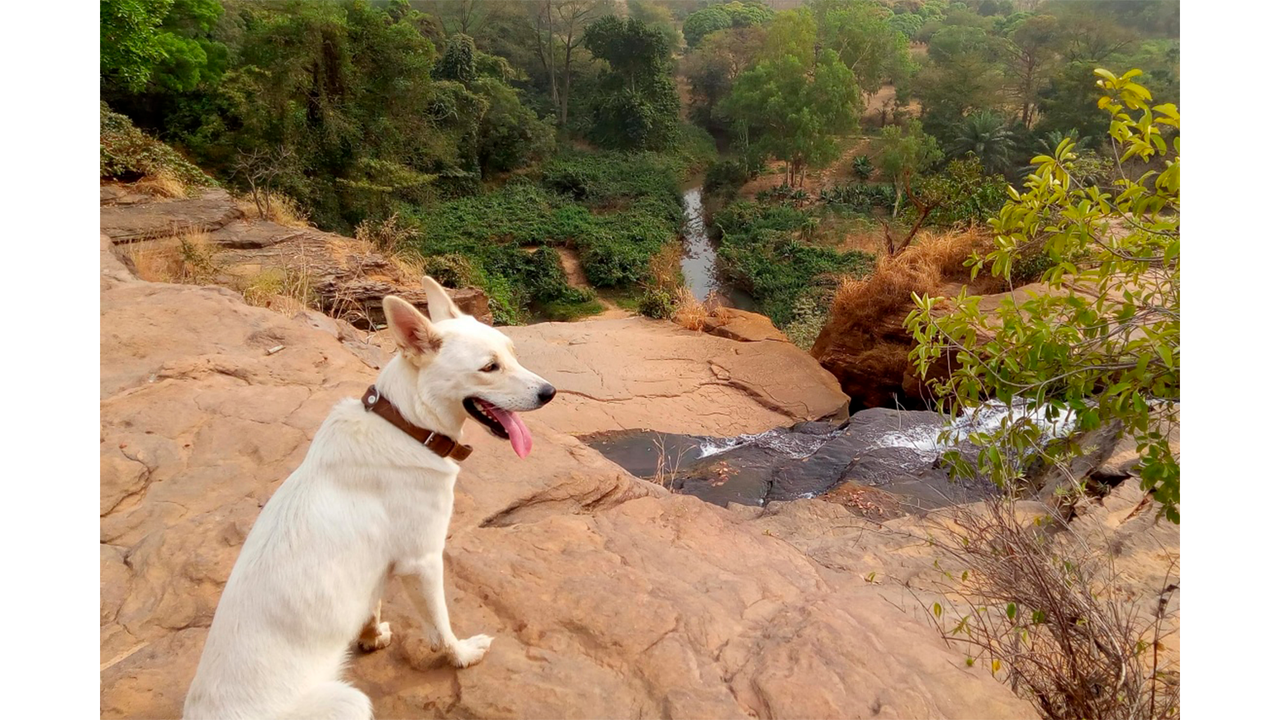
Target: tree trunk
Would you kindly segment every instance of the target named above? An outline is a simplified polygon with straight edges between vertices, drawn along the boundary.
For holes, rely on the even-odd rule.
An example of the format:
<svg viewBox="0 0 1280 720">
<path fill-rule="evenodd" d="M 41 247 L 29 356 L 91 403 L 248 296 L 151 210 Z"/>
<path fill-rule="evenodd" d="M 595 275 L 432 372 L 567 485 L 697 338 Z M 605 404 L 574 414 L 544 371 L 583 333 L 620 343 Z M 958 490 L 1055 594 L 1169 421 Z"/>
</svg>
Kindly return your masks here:
<svg viewBox="0 0 1280 720">
<path fill-rule="evenodd" d="M 573 31 L 571 27 L 565 41 L 566 46 L 564 60 L 564 67 L 562 75 L 563 85 L 563 91 L 560 97 L 561 104 L 560 111 L 560 122 L 561 126 L 567 125 L 568 111 L 571 77 L 571 61 L 573 45 Z"/>
</svg>

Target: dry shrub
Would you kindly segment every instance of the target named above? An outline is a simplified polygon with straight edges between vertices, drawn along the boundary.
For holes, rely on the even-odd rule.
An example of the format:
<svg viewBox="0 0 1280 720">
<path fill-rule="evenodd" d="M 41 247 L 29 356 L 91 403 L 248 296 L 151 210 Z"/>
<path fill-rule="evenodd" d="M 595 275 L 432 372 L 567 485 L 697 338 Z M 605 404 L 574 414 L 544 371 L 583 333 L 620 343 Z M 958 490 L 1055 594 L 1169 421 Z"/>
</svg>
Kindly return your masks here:
<svg viewBox="0 0 1280 720">
<path fill-rule="evenodd" d="M 400 224 L 398 213 L 394 213 L 389 217 L 379 223 L 367 218 L 356 227 L 355 236 L 356 240 L 369 243 L 379 251 L 391 253 L 406 249 L 419 235 L 419 231 L 414 228 Z"/>
<path fill-rule="evenodd" d="M 687 286 L 678 288 L 675 295 L 676 307 L 671 319 L 677 324 L 689 330 L 701 331 L 705 328 L 707 321 L 711 315 L 705 303 L 698 301 L 691 290 Z"/>
<path fill-rule="evenodd" d="M 306 228 L 310 227 L 308 214 L 297 201 L 286 195 L 274 192 L 259 192 L 256 197 L 240 200 L 238 204 L 247 217 L 270 221 L 287 227 Z"/>
<path fill-rule="evenodd" d="M 146 176 L 131 186 L 138 191 L 159 198 L 182 198 L 189 196 L 189 190 L 186 184 L 181 180 L 169 173 L 162 172 L 158 174 Z"/>
<path fill-rule="evenodd" d="M 241 288 L 247 304 L 272 309 L 287 315 L 292 315 L 304 308 L 316 308 L 318 304 L 318 296 L 312 278 L 304 263 L 303 267 L 284 266 L 267 268 L 249 279 Z"/>
<path fill-rule="evenodd" d="M 127 259 L 140 279 L 150 282 L 163 282 L 170 283 L 177 282 L 181 274 L 180 262 L 175 244 L 161 245 L 155 242 L 134 242 L 125 247 L 124 252 Z"/>
<path fill-rule="evenodd" d="M 188 231 L 169 239 L 129 244 L 125 251 L 139 278 L 151 282 L 159 282 L 202 285 L 215 283 L 219 274 L 219 264 L 216 256 L 218 251 L 205 231 Z"/>
<path fill-rule="evenodd" d="M 355 239 L 366 246 L 370 251 L 384 253 L 405 279 L 413 282 L 427 274 L 427 259 L 413 247 L 413 243 L 419 236 L 419 231 L 415 228 L 400 224 L 398 213 L 394 213 L 380 223 L 369 220 L 362 221 L 356 228 Z"/>
<path fill-rule="evenodd" d="M 684 286 L 681 268 L 681 260 L 683 256 L 683 246 L 677 242 L 670 242 L 663 245 L 659 251 L 650 258 L 649 265 L 649 284 L 656 289 L 663 289 L 674 295 L 679 289 Z"/>
<path fill-rule="evenodd" d="M 1024 512 L 1014 500 L 1006 496 L 956 509 L 929 523 L 929 544 L 942 551 L 948 567 L 939 584 L 943 599 L 927 609 L 946 641 L 966 645 L 971 663 L 980 661 L 1038 707 L 1042 716 L 1050 720 L 1066 719 L 1177 718 L 1179 714 L 1179 681 L 1176 669 L 1160 663 L 1159 651 L 1169 632 L 1168 600 L 1178 586 L 1167 582 L 1148 613 L 1143 613 L 1123 588 L 1108 552 L 1091 548 L 1065 524 Z"/>
<path fill-rule="evenodd" d="M 938 295 L 947 282 L 963 282 L 969 280 L 969 272 L 963 262 L 985 242 L 975 230 L 937 234 L 926 232 L 920 234 L 917 241 L 896 256 L 879 258 L 874 271 L 862 279 L 844 278 L 837 289 L 830 313 L 832 320 L 829 328 L 835 335 L 876 334 L 872 329 L 906 315 L 912 306 L 911 293 Z"/>
</svg>

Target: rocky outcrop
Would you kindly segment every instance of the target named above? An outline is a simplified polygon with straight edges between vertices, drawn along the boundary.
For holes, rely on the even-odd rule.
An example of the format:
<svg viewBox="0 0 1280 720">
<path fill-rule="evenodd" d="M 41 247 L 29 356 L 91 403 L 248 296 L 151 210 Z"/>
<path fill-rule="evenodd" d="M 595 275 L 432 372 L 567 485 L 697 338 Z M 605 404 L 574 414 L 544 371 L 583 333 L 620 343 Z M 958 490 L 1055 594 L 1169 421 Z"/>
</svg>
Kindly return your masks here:
<svg viewBox="0 0 1280 720">
<path fill-rule="evenodd" d="M 390 648 L 354 658 L 348 675 L 372 697 L 378 717 L 1031 717 L 1034 710 L 940 639 L 919 611 L 901 611 L 901 594 L 864 581 L 862 572 L 880 563 L 859 548 L 850 520 L 837 505 L 808 503 L 788 513 L 792 522 L 827 541 L 782 541 L 765 515 L 724 510 L 636 479 L 562 431 L 644 421 L 701 432 L 737 432 L 779 424 L 777 419 L 832 413 L 844 400 L 829 379 L 789 388 L 804 364 L 781 343 L 738 343 L 639 319 L 511 329 L 524 362 L 563 388 L 554 404 L 527 417 L 538 442 L 531 457 L 518 462 L 503 443 L 470 430 L 476 452 L 463 469 L 447 555 L 449 603 L 459 633 L 489 632 L 497 637 L 488 656 L 475 667 L 458 672 L 429 650 L 401 588 L 393 582 L 383 611 L 395 634 Z M 361 392 L 375 371 L 311 316 L 291 317 L 245 305 L 238 294 L 221 288 L 148 283 L 134 279 L 103 241 L 101 288 L 101 709 L 103 718 L 177 718 L 217 601 L 243 539 L 265 501 L 305 455 L 310 438 L 335 401 Z"/>
<path fill-rule="evenodd" d="M 555 405 L 542 412 L 543 420 L 560 432 L 577 434 L 616 429 L 645 428 L 667 432 L 729 436 L 763 430 L 804 420 L 845 417 L 848 400 L 831 377 L 808 355 L 788 343 L 746 344 L 687 330 L 668 322 L 634 318 L 568 323 L 546 323 L 505 329 L 514 340 L 523 363 L 536 369 L 560 390 Z"/>
<path fill-rule="evenodd" d="M 894 258 L 882 258 L 870 276 L 842 287 L 834 300 L 828 320 L 816 339 L 810 353 L 838 379 L 844 392 L 850 396 L 853 409 L 876 407 L 898 407 L 908 409 L 926 409 L 932 397 L 916 378 L 908 356 L 915 345 L 913 336 L 903 327 L 904 320 L 914 308 L 911 293 L 926 294 L 936 297 L 953 297 L 967 286 L 969 295 L 1000 291 L 999 283 L 987 276 L 972 280 L 963 262 L 986 241 L 980 236 L 971 232 L 924 236 Z"/>
<path fill-rule="evenodd" d="M 425 312 L 426 296 L 417 277 L 370 244 L 307 227 L 288 227 L 274 222 L 247 218 L 230 195 L 222 189 L 203 189 L 197 198 L 161 200 L 131 192 L 127 187 L 107 185 L 102 189 L 101 232 L 118 245 L 131 245 L 133 254 L 170 243 L 178 236 L 199 233 L 206 236 L 221 286 L 247 287 L 265 273 L 273 271 L 298 279 L 323 312 L 349 321 L 365 330 L 385 323 L 381 303 L 386 294 L 396 294 Z M 478 287 L 447 290 L 461 309 L 487 322 L 492 320 L 487 297 Z"/>
<path fill-rule="evenodd" d="M 743 310 L 727 307 L 718 307 L 710 313 L 705 321 L 703 330 L 710 334 L 742 342 L 757 342 L 767 340 L 791 342 L 772 322 L 767 316 Z"/>
<path fill-rule="evenodd" d="M 222 228 L 232 221 L 244 218 L 244 213 L 225 190 L 214 188 L 200 190 L 198 197 L 168 201 L 132 192 L 122 186 L 103 186 L 101 193 L 100 230 L 115 243 L 126 243 L 174 236 L 186 232 L 209 232 Z"/>
</svg>

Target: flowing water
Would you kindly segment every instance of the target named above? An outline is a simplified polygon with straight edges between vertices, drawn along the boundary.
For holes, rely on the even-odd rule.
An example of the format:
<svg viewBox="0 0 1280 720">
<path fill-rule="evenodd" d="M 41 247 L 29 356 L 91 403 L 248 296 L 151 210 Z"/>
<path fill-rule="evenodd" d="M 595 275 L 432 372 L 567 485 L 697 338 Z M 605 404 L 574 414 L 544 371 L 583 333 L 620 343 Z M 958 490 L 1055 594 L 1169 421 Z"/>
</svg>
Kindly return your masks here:
<svg viewBox="0 0 1280 720">
<path fill-rule="evenodd" d="M 1024 418 L 1038 425 L 1049 435 L 1061 435 L 1073 421 L 1069 416 L 1053 421 L 1018 406 L 988 408 L 949 425 L 943 416 L 929 411 L 902 411 L 878 408 L 861 411 L 844 423 L 808 422 L 755 434 L 726 438 L 682 435 L 643 430 L 612 431 L 585 436 L 581 439 L 638 477 L 656 479 L 675 490 L 723 506 L 730 502 L 760 506 L 770 501 L 815 497 L 848 482 L 893 494 L 902 509 L 921 511 L 976 500 L 996 490 L 985 480 L 959 482 L 952 480 L 941 462 L 942 453 L 952 446 L 972 460 L 977 450 L 967 439 L 970 434 L 994 431 L 1004 419 Z M 951 445 L 940 444 L 937 437 L 944 428 L 951 429 Z"/>
<path fill-rule="evenodd" d="M 685 254 L 681 261 L 681 267 L 686 283 L 699 301 L 705 301 L 711 294 L 719 289 L 717 258 L 716 251 L 709 239 L 705 223 L 701 184 L 686 189 L 683 195 L 685 220 L 682 234 L 685 242 Z"/>
<path fill-rule="evenodd" d="M 681 261 L 681 268 L 686 284 L 701 303 L 714 297 L 723 305 L 746 310 L 755 310 L 755 304 L 750 296 L 741 290 L 720 282 L 717 250 L 710 240 L 705 222 L 702 187 L 699 181 L 683 191 L 684 218 L 682 233 L 684 241 L 684 254 Z"/>
</svg>

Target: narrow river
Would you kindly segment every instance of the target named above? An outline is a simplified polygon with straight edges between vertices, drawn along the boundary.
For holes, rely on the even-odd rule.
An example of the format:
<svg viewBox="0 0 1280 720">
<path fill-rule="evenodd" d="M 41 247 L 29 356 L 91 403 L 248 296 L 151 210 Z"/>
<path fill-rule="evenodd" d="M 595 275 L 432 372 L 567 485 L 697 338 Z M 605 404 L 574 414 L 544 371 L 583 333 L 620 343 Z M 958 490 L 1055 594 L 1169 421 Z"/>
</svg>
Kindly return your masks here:
<svg viewBox="0 0 1280 720">
<path fill-rule="evenodd" d="M 706 301 L 711 294 L 719 289 L 716 252 L 709 239 L 705 223 L 702 195 L 702 188 L 699 184 L 685 190 L 683 197 L 685 219 L 683 231 L 685 254 L 681 261 L 681 267 L 686 283 L 699 301 Z"/>
<path fill-rule="evenodd" d="M 720 282 L 717 250 L 710 240 L 705 222 L 702 187 L 700 180 L 683 191 L 684 219 L 682 233 L 684 244 L 684 254 L 681 261 L 681 267 L 685 282 L 698 300 L 704 302 L 714 296 L 719 304 L 745 310 L 756 311 L 756 305 L 751 297 L 744 291 Z"/>
</svg>

